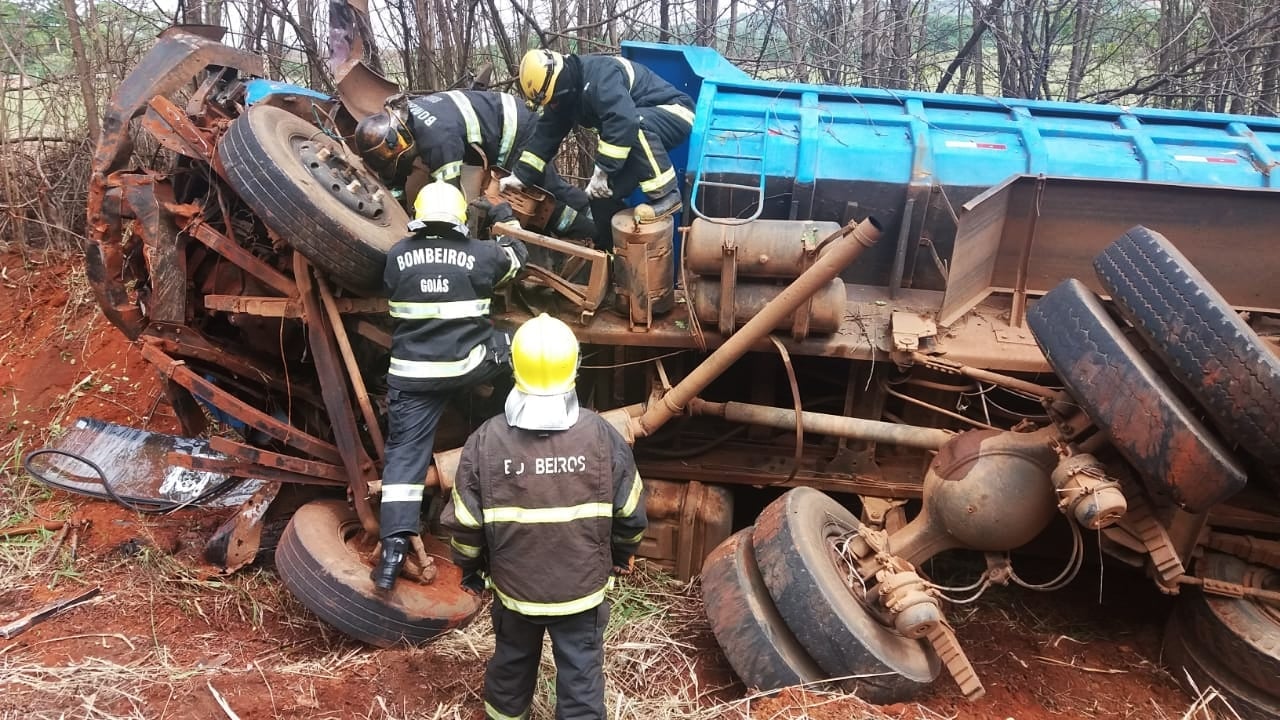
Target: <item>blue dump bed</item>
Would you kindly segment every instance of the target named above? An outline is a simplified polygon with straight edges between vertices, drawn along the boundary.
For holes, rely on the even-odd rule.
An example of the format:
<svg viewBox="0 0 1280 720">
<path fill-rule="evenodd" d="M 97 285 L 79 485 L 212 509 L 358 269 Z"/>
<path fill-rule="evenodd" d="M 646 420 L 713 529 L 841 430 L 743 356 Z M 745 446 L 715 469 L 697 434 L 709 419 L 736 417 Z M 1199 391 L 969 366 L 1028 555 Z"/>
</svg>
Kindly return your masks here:
<svg viewBox="0 0 1280 720">
<path fill-rule="evenodd" d="M 709 48 L 626 42 L 622 54 L 651 68 L 696 99 L 696 120 L 689 144 L 672 155 L 685 172 L 682 185 L 697 215 L 726 219 L 758 217 L 844 221 L 873 214 L 886 226 L 886 240 L 849 280 L 871 284 L 944 290 L 958 272 L 977 273 L 990 290 L 1013 285 L 1008 255 L 1018 256 L 1018 244 L 1034 242 L 1037 256 L 1046 255 L 1053 268 L 1031 266 L 1031 291 L 1071 270 L 1047 243 L 1079 245 L 1079 258 L 1107 244 L 1132 224 L 1145 224 L 1170 236 L 1197 263 L 1211 258 L 1222 240 L 1202 237 L 1212 228 L 1215 238 L 1234 235 L 1232 250 L 1270 253 L 1278 222 L 1275 167 L 1280 147 L 1280 119 L 1081 104 L 828 86 L 753 80 Z M 1280 308 L 1280 292 L 1261 283 L 1225 295 L 1239 306 Z M 953 248 L 977 235 L 987 238 L 981 257 L 971 258 Z M 1211 280 L 1220 279 L 1225 258 L 1205 269 Z"/>
</svg>

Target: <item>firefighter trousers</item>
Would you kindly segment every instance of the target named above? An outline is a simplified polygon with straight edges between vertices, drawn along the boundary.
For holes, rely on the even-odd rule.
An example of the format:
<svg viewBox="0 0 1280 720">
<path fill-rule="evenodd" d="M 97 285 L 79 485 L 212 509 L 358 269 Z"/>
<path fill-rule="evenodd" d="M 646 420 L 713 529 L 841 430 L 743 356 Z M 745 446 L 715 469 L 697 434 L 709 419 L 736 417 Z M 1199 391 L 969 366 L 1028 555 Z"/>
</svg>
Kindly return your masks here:
<svg viewBox="0 0 1280 720">
<path fill-rule="evenodd" d="M 604 633 L 609 617 L 609 601 L 589 610 L 569 616 L 543 617 L 527 616 L 508 609 L 495 599 L 491 607 L 495 636 L 495 651 L 485 673 L 485 716 L 492 720 L 524 719 L 528 717 L 536 685 L 544 631 L 550 634 L 556 670 L 556 720 L 605 720 Z"/>
<path fill-rule="evenodd" d="M 386 537 L 403 532 L 419 533 L 421 508 L 426 474 L 432 458 L 436 428 L 453 391 L 433 391 L 413 392 L 390 388 L 388 392 L 388 438 L 386 443 L 380 518 L 381 534 Z"/>
</svg>

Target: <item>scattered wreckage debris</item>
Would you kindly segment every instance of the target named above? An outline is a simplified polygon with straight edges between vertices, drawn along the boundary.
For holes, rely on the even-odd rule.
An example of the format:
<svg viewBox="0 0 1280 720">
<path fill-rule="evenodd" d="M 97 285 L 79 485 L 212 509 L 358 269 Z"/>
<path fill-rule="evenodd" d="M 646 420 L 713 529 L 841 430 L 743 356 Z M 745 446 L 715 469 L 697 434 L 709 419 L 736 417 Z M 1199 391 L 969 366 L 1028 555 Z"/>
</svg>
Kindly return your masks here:
<svg viewBox="0 0 1280 720">
<path fill-rule="evenodd" d="M 0 626 L 0 637 L 11 639 L 29 630 L 39 624 L 55 617 L 73 608 L 93 600 L 101 594 L 101 588 L 95 587 L 87 591 L 52 602 L 15 620 Z"/>
<path fill-rule="evenodd" d="M 1280 668 L 1280 650 L 1257 639 L 1278 633 L 1276 551 L 1251 534 L 1280 534 L 1280 512 L 1256 460 L 1220 434 L 1237 422 L 1253 421 L 1252 455 L 1270 453 L 1265 430 L 1277 415 L 1268 360 L 1243 395 L 1205 368 L 1255 353 L 1261 342 L 1172 243 L 1140 226 L 1111 246 L 1114 227 L 1168 217 L 1183 249 L 1202 241 L 1204 206 L 1229 205 L 1248 241 L 1228 251 L 1195 254 L 1215 281 L 1245 257 L 1264 263 L 1249 228 L 1276 226 L 1274 193 L 1146 182 L 1018 175 L 990 188 L 945 186 L 928 153 L 913 156 L 910 181 L 852 203 L 859 186 L 766 176 L 765 144 L 814 160 L 770 125 L 729 124 L 742 111 L 731 106 L 705 122 L 700 167 L 690 166 L 692 221 L 677 252 L 672 223 L 642 229 L 624 213 L 614 218 L 614 256 L 529 231 L 504 231 L 572 261 L 538 271 L 495 318 L 514 324 L 546 307 L 579 323 L 580 339 L 601 358 L 579 384 L 637 450 L 652 496 L 644 552 L 688 578 L 719 545 L 703 584 L 716 636 L 744 682 L 768 690 L 794 680 L 857 676 L 850 690 L 884 703 L 908 698 L 946 670 L 968 698 L 985 690 L 947 621 L 944 606 L 1001 583 L 1048 591 L 1071 581 L 1083 560 L 1083 530 L 1100 531 L 1104 551 L 1149 573 L 1161 591 L 1181 595 L 1169 638 L 1195 676 L 1212 678 L 1253 717 L 1279 704 L 1274 689 L 1245 667 Z M 404 211 L 341 140 L 394 89 L 365 62 L 364 8 L 339 3 L 338 98 L 262 81 L 259 60 L 185 28 L 168 29 L 112 99 L 93 168 L 86 256 L 89 278 L 105 314 L 160 372 L 185 434 L 200 437 L 210 414 L 237 427 L 242 439 L 212 438 L 205 453 L 174 447 L 154 456 L 167 469 L 257 480 L 237 487 L 239 509 L 215 535 L 212 554 L 229 571 L 254 560 L 269 517 L 287 518 L 275 556 L 281 579 L 306 606 L 345 633 L 377 646 L 426 641 L 469 621 L 480 604 L 457 588 L 458 572 L 430 537 L 416 551 L 415 576 L 386 598 L 374 592 L 366 570 L 376 546 L 383 386 L 389 337 L 383 305 L 370 295 L 386 239 L 399 231 Z M 1048 583 L 1028 583 L 1013 570 L 1008 554 L 1062 516 L 1073 532 L 1063 573 Z M 987 553 L 988 568 L 972 588 L 943 588 L 917 570 L 938 552 L 956 547 Z M 734 486 L 792 487 L 732 539 Z M 1186 356 L 1167 348 L 1172 319 L 1190 307 L 1217 341 Z M 1259 315 L 1277 312 L 1275 289 L 1247 277 L 1220 290 Z M 163 165 L 135 167 L 133 133 L 145 133 L 171 154 Z M 458 452 L 443 449 L 426 479 L 429 488 L 449 489 Z M 803 89 L 785 88 L 802 128 L 821 125 Z M 1152 294 L 1125 280 L 1157 268 L 1170 286 Z M 469 420 L 461 415 L 442 427 L 441 449 L 459 445 Z M 1128 324 L 1118 323 L 1097 294 L 1093 263 Z M 1046 153 L 1038 128 L 1021 126 L 1028 152 Z M 62 485 L 101 496 L 103 483 L 83 477 Z M 860 517 L 820 490 L 859 496 Z M 888 228 L 865 220 L 874 201 L 887 206 Z M 778 182 L 791 188 L 788 208 L 769 205 Z M 1150 354 L 1181 362 L 1172 382 Z M 637 44 L 631 53 L 705 53 Z M 1207 401 L 1217 410 L 1208 427 L 1194 403 Z M 677 66 L 710 68 L 724 59 L 703 57 Z M 923 508 L 909 521 L 904 504 L 919 499 Z M 683 352 L 711 351 L 693 366 Z M 925 133 L 917 113 L 903 124 Z M 730 153 L 715 143 L 760 149 Z M 725 69 L 721 81 L 747 83 Z"/>
</svg>

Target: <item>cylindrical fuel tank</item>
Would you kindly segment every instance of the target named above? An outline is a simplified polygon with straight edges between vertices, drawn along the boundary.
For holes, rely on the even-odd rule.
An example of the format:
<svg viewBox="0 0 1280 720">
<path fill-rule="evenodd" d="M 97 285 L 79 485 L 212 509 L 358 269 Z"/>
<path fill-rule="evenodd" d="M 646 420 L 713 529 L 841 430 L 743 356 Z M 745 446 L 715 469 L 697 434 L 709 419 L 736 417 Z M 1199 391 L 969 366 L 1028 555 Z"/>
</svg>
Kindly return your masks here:
<svg viewBox="0 0 1280 720">
<path fill-rule="evenodd" d="M 625 209 L 615 214 L 611 220 L 615 254 L 613 277 L 621 296 L 625 296 L 628 301 L 632 323 L 643 324 L 649 317 L 670 311 L 674 304 L 673 220 L 669 217 L 647 224 L 635 223 L 632 209 Z"/>
<path fill-rule="evenodd" d="M 703 275 L 720 276 L 723 266 L 724 246 L 730 242 L 736 250 L 738 276 L 746 277 L 793 279 L 804 270 L 803 262 L 806 248 L 816 247 L 820 242 L 840 230 L 842 225 L 833 222 L 777 220 L 766 219 L 735 226 L 717 224 L 700 218 L 693 221 L 686 239 L 686 261 L 691 272 Z"/>
<path fill-rule="evenodd" d="M 845 285 L 838 277 L 812 298 L 809 313 L 809 333 L 829 334 L 835 332 L 843 321 L 847 299 Z M 735 327 L 740 326 L 759 312 L 785 289 L 786 285 L 745 282 L 739 281 L 735 291 Z M 718 321 L 722 290 L 722 285 L 718 280 L 702 277 L 690 282 L 690 293 L 698 320 L 711 327 L 715 327 Z M 775 329 L 780 330 L 791 329 L 794 317 L 789 317 Z"/>
</svg>

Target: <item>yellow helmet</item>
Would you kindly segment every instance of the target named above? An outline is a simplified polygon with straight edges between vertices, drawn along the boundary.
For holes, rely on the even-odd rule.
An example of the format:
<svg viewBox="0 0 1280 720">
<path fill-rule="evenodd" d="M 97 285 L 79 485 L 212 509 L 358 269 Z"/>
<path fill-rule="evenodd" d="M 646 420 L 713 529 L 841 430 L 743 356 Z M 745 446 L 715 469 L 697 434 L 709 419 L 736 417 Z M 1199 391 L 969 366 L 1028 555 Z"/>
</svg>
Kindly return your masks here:
<svg viewBox="0 0 1280 720">
<path fill-rule="evenodd" d="M 545 49 L 534 49 L 526 52 L 521 61 L 519 69 L 519 84 L 523 94 L 534 105 L 540 107 L 547 105 L 555 94 L 557 81 L 564 65 L 564 55 Z"/>
<path fill-rule="evenodd" d="M 428 223 L 440 223 L 452 226 L 465 225 L 467 203 L 463 194 L 459 189 L 448 183 L 440 181 L 435 181 L 424 186 L 419 192 L 414 203 L 414 217 L 408 224 L 408 231 L 413 232 L 425 229 Z"/>
<path fill-rule="evenodd" d="M 512 339 L 512 363 L 516 388 L 529 395 L 548 396 L 564 394 L 574 389 L 579 359 L 579 346 L 573 331 L 562 321 L 544 313 L 527 321 L 518 328 Z"/>
</svg>

